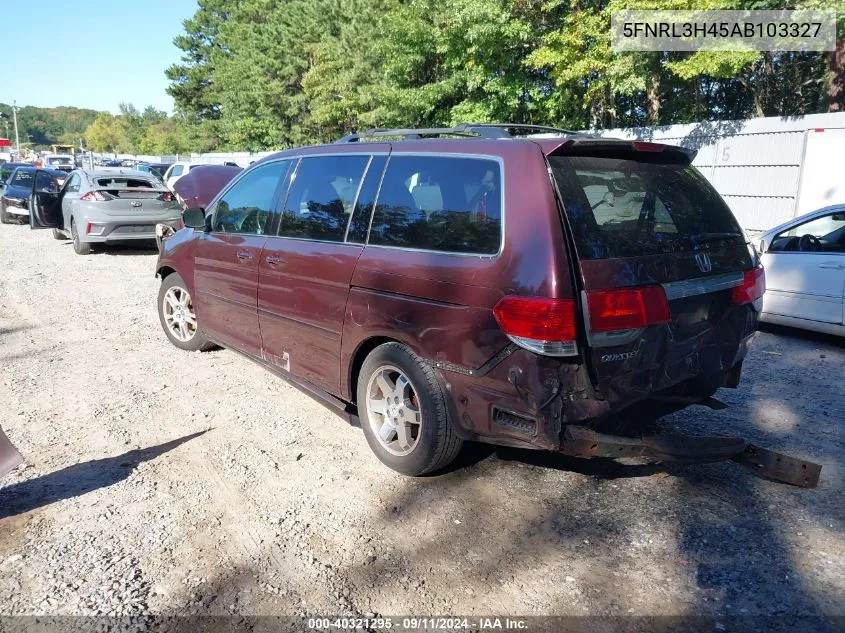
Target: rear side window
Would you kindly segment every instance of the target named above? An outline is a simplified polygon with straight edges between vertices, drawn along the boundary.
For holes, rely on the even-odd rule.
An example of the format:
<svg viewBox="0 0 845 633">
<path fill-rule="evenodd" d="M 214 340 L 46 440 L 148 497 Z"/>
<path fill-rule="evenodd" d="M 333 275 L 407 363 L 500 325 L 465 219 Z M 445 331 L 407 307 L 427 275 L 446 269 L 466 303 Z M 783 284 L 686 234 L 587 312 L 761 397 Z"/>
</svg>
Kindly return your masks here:
<svg viewBox="0 0 845 633">
<path fill-rule="evenodd" d="M 496 254 L 500 249 L 502 226 L 502 176 L 499 163 L 494 160 L 479 158 L 393 155 L 390 160 L 383 180 L 374 213 L 369 243 L 373 244 L 467 254 Z"/>
<path fill-rule="evenodd" d="M 347 226 L 354 209 L 359 187 L 370 158 L 362 155 L 350 156 L 329 156 L 303 158 L 297 168 L 281 219 L 279 235 L 283 236 L 343 242 L 345 237 Z"/>
<path fill-rule="evenodd" d="M 169 175 L 169 177 L 177 177 L 182 175 L 183 171 L 183 166 L 181 165 L 174 165 L 171 169 L 171 171 Z"/>
<path fill-rule="evenodd" d="M 15 171 L 12 179 L 12 183 L 16 186 L 32 188 L 32 181 L 34 173 L 34 170 L 23 170 L 19 169 Z"/>
<path fill-rule="evenodd" d="M 563 198 L 563 205 L 573 233 L 579 257 L 583 259 L 599 259 L 627 257 L 693 250 L 700 244 L 715 241 L 744 243 L 745 239 L 730 210 L 715 190 L 695 168 L 689 165 L 657 163 L 605 157 L 550 157 L 553 174 Z"/>
</svg>

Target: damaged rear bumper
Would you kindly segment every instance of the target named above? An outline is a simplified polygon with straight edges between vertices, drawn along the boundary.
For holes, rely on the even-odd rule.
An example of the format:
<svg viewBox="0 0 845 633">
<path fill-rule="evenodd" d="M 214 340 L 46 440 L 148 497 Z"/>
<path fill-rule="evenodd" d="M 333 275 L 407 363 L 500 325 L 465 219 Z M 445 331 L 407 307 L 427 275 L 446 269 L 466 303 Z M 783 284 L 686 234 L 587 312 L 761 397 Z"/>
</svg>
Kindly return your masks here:
<svg viewBox="0 0 845 633">
<path fill-rule="evenodd" d="M 705 463 L 723 461 L 733 461 L 749 468 L 754 474 L 767 479 L 806 488 L 816 488 L 819 482 L 821 465 L 755 446 L 738 437 L 650 436 L 637 438 L 599 433 L 584 427 L 569 425 L 564 428 L 560 450 L 563 454 L 583 458 L 603 457 L 610 458 L 642 456 L 660 460 L 687 463 Z"/>
</svg>

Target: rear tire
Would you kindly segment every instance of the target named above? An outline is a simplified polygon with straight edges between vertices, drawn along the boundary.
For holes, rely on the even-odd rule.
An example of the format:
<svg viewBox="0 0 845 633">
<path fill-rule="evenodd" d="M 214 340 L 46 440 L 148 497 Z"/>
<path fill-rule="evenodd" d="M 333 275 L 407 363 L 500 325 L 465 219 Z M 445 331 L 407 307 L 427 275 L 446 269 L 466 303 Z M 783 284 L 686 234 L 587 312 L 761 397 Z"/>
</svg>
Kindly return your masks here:
<svg viewBox="0 0 845 633">
<path fill-rule="evenodd" d="M 54 228 L 52 230 L 52 237 L 57 240 L 65 240 L 66 238 L 63 232 L 58 229 Z"/>
<path fill-rule="evenodd" d="M 172 273 L 163 280 L 158 295 L 158 311 L 161 325 L 171 343 L 180 349 L 187 351 L 206 351 L 216 347 L 200 332 L 192 299 L 182 278 L 178 273 Z"/>
<path fill-rule="evenodd" d="M 90 243 L 84 242 L 81 241 L 78 234 L 77 226 L 75 219 L 71 219 L 71 236 L 73 243 L 74 252 L 79 255 L 89 255 L 91 251 L 91 247 Z"/>
<path fill-rule="evenodd" d="M 357 401 L 360 422 L 369 445 L 380 461 L 392 469 L 409 476 L 417 476 L 443 469 L 456 458 L 464 441 L 456 434 L 448 418 L 445 396 L 433 369 L 422 361 L 408 348 L 398 343 L 388 343 L 375 348 L 365 360 L 360 370 L 357 387 Z"/>
</svg>

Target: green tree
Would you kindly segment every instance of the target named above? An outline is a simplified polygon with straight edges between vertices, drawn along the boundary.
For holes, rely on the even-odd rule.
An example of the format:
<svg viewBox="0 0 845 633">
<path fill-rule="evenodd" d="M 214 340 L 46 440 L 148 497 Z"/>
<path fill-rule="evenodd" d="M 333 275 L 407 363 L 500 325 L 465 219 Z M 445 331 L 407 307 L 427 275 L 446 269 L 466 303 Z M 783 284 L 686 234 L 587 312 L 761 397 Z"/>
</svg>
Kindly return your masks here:
<svg viewBox="0 0 845 633">
<path fill-rule="evenodd" d="M 126 124 L 121 118 L 107 113 L 100 113 L 84 133 L 86 144 L 96 152 L 112 152 L 126 153 L 134 150 Z"/>
</svg>

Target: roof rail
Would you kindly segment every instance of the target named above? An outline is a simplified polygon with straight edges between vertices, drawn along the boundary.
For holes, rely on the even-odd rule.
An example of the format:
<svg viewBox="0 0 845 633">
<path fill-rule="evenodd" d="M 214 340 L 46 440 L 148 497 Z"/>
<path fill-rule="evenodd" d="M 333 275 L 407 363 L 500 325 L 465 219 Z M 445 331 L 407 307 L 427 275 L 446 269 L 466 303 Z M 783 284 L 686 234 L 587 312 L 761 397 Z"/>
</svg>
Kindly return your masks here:
<svg viewBox="0 0 845 633">
<path fill-rule="evenodd" d="M 351 134 L 338 139 L 335 143 L 347 143 L 358 142 L 366 138 L 401 137 L 405 139 L 417 139 L 429 136 L 452 136 L 495 139 L 505 139 L 514 137 L 509 130 L 547 132 L 565 135 L 582 137 L 587 136 L 582 133 L 565 129 L 541 125 L 501 123 L 461 123 L 451 127 L 425 128 L 373 128 L 363 132 Z"/>
</svg>

